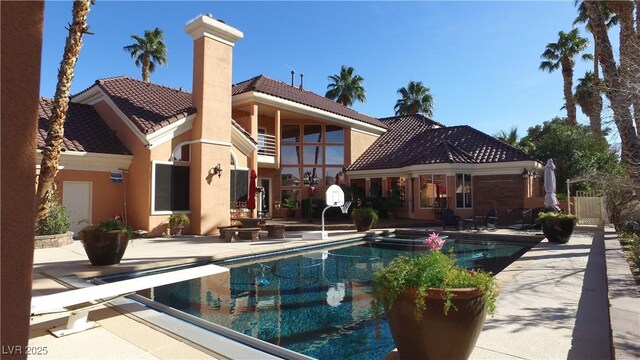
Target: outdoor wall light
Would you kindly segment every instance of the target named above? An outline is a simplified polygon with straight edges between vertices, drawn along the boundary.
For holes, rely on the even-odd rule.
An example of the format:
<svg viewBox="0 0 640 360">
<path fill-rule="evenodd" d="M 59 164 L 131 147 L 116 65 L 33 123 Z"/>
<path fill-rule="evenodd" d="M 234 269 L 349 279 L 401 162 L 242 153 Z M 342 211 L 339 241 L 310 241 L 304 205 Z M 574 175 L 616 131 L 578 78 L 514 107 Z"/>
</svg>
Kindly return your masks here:
<svg viewBox="0 0 640 360">
<path fill-rule="evenodd" d="M 522 173 L 523 178 L 533 177 L 534 178 L 538 178 L 539 176 L 536 170 L 534 169 L 527 170 L 526 168 L 525 168 Z"/>
<path fill-rule="evenodd" d="M 209 174 L 214 175 L 218 175 L 219 179 L 221 176 L 222 170 L 221 165 L 219 162 L 217 165 L 209 170 Z"/>
</svg>

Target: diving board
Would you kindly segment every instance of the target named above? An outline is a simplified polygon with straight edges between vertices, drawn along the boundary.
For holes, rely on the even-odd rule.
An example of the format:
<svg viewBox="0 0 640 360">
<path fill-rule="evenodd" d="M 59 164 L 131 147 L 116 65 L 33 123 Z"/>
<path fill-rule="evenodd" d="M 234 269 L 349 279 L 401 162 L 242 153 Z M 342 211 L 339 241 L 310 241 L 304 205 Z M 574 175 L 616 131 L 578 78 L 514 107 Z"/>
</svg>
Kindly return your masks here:
<svg viewBox="0 0 640 360">
<path fill-rule="evenodd" d="M 66 327 L 50 329 L 51 333 L 58 337 L 86 330 L 98 326 L 92 322 L 87 322 L 88 314 L 92 307 L 138 291 L 150 288 L 217 274 L 228 272 L 230 269 L 211 264 L 155 274 L 114 282 L 65 291 L 53 294 L 31 297 L 31 317 L 45 314 L 61 308 L 71 311 Z M 91 304 L 92 301 L 98 301 L 98 304 Z"/>
</svg>

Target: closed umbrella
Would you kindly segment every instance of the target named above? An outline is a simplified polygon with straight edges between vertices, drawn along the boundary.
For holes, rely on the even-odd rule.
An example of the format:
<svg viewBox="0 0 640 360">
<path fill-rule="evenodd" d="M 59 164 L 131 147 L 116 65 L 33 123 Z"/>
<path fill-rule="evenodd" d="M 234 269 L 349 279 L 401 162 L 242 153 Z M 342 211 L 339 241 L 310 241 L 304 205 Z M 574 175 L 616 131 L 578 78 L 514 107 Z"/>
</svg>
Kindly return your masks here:
<svg viewBox="0 0 640 360">
<path fill-rule="evenodd" d="M 544 205 L 548 207 L 552 207 L 558 205 L 559 203 L 555 194 L 556 190 L 556 185 L 555 166 L 552 159 L 548 159 L 544 169 L 544 186 L 546 194 L 544 200 Z"/>
<path fill-rule="evenodd" d="M 248 193 L 247 206 L 248 209 L 252 210 L 256 208 L 256 180 L 257 176 L 255 170 L 251 170 Z"/>
</svg>

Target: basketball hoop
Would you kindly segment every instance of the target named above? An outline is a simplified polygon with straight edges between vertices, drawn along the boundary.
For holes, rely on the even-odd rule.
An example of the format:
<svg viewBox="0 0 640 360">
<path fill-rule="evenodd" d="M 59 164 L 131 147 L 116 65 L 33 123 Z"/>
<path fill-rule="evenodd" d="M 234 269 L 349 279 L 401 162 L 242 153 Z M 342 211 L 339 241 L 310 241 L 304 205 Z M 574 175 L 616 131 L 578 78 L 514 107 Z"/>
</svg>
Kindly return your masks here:
<svg viewBox="0 0 640 360">
<path fill-rule="evenodd" d="M 340 207 L 343 214 L 347 214 L 348 212 L 348 210 L 352 203 L 351 201 L 347 201 L 342 205 Z"/>
</svg>

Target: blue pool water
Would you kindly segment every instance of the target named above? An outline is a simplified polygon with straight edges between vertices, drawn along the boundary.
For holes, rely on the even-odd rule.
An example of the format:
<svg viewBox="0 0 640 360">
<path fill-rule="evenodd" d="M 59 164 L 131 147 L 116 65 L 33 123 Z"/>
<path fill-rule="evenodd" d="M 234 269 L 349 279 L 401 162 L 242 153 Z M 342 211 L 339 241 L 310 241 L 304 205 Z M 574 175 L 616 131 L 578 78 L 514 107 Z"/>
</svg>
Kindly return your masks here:
<svg viewBox="0 0 640 360">
<path fill-rule="evenodd" d="M 211 322 L 318 359 L 379 359 L 395 347 L 385 319 L 373 320 L 370 308 L 369 286 L 374 271 L 385 266 L 400 254 L 415 256 L 428 250 L 421 244 L 405 244 L 386 242 L 359 241 L 355 243 L 269 258 L 255 259 L 249 261 L 221 264 L 231 269 L 229 274 L 212 276 L 155 288 L 153 292 L 154 300 Z M 460 265 L 469 268 L 482 268 L 497 273 L 531 248 L 532 244 L 524 244 L 482 241 L 448 240 L 443 251 L 453 250 Z"/>
</svg>

